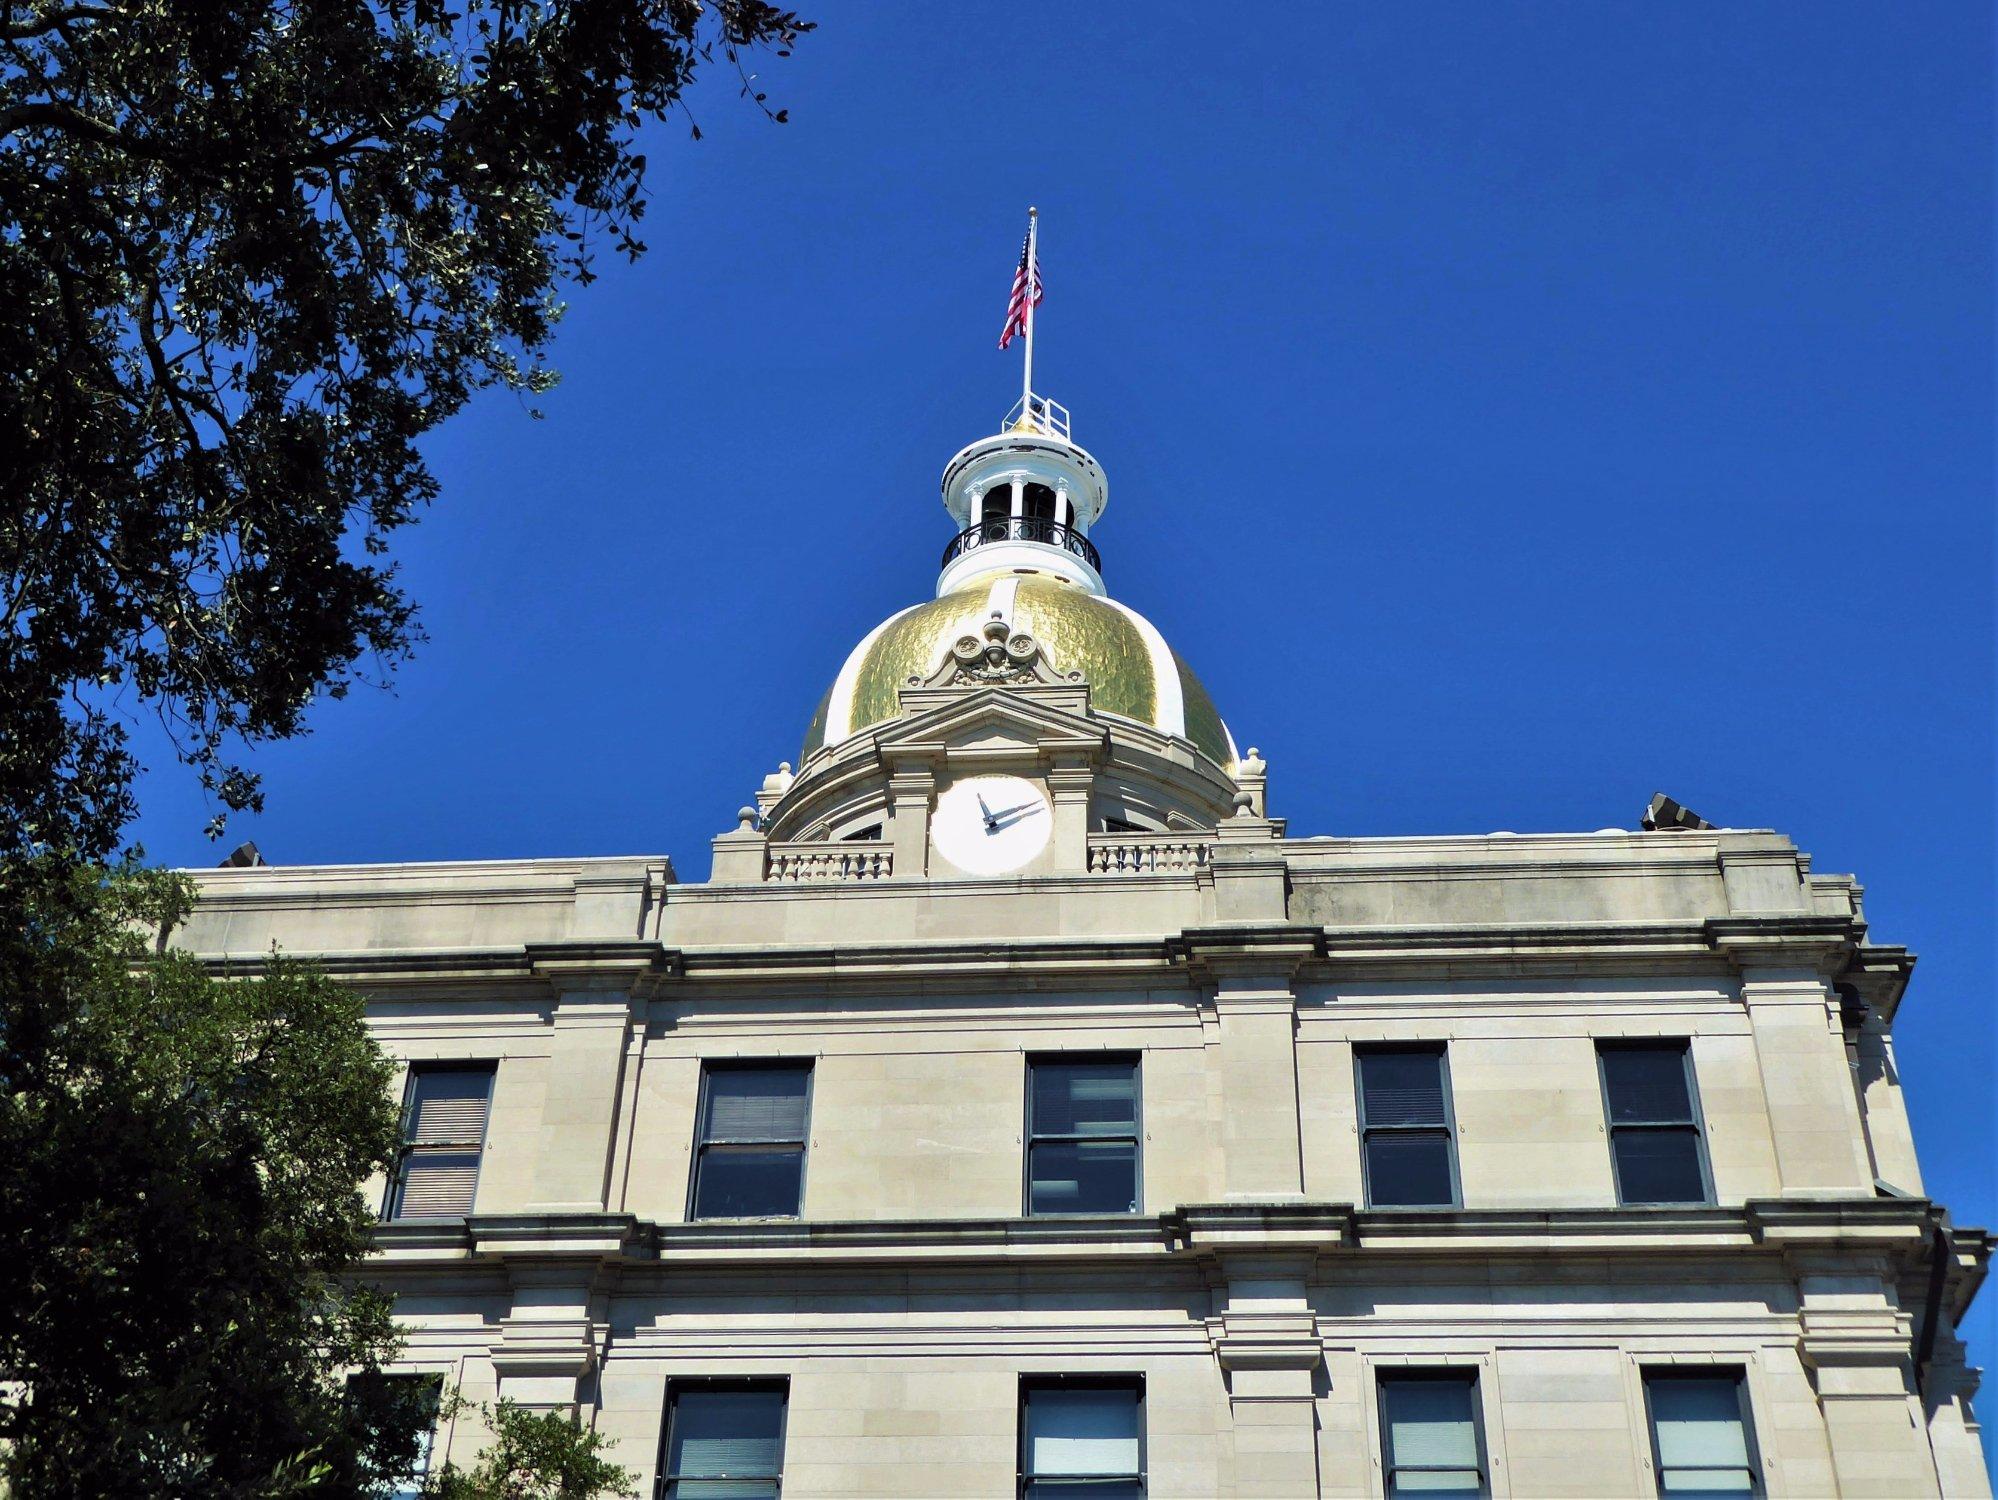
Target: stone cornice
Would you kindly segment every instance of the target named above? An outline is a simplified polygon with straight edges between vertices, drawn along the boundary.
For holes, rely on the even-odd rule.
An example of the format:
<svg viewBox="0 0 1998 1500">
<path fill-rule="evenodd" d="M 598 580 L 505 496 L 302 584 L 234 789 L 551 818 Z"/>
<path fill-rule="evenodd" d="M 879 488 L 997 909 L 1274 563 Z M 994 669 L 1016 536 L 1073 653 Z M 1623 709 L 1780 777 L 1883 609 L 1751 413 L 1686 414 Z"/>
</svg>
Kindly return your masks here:
<svg viewBox="0 0 1998 1500">
<path fill-rule="evenodd" d="M 621 977 L 657 986 L 674 980 L 760 983 L 864 981 L 871 985 L 988 984 L 994 975 L 1163 978 L 1196 970 L 1279 968 L 1314 980 L 1453 971 L 1479 966 L 1505 972 L 1621 972 L 1636 964 L 1650 971 L 1685 972 L 1714 967 L 1794 966 L 1849 975 L 1858 966 L 1883 999 L 1896 998 L 1912 961 L 1902 949 L 1857 946 L 1863 929 L 1848 919 L 1797 913 L 1684 922 L 1418 926 L 1318 926 L 1283 922 L 1204 926 L 1169 935 L 1094 938 L 1032 937 L 835 946 L 670 947 L 652 940 L 592 939 L 485 948 L 413 949 L 313 953 L 310 959 L 336 978 L 364 984 L 421 987 L 510 980 L 531 982 L 541 989 L 563 977 L 596 984 Z M 204 955 L 210 971 L 231 976 L 258 973 L 268 959 L 260 955 Z M 830 895 L 836 888 L 786 887 L 787 897 Z M 1090 886 L 1103 877 L 1072 877 L 1058 882 L 1065 887 Z M 1143 877 L 1153 890 L 1175 877 Z M 883 900 L 897 895 L 884 885 L 873 890 Z"/>
<path fill-rule="evenodd" d="M 737 1221 L 659 1224 L 621 1213 L 476 1215 L 466 1220 L 381 1224 L 375 1229 L 376 1266 L 399 1271 L 484 1261 L 731 1267 L 749 1263 L 836 1267 L 889 1262 L 908 1265 L 1025 1261 L 1112 1262 L 1132 1256 L 1186 1259 L 1196 1265 L 1234 1257 L 1297 1259 L 1354 1268 L 1369 1261 L 1532 1260 L 1584 1253 L 1645 1258 L 1748 1253 L 1911 1265 L 1924 1254 L 1940 1211 L 1925 1199 L 1762 1200 L 1736 1208 L 1614 1208 L 1526 1210 L 1358 1210 L 1348 1204 L 1296 1201 L 1183 1205 L 1159 1215 L 1124 1217 Z M 1957 1230 L 1960 1274 L 1981 1276 L 1990 1248 L 1983 1230 Z"/>
<path fill-rule="evenodd" d="M 1165 951 L 1172 961 L 1204 976 L 1252 973 L 1276 973 L 1288 978 L 1313 959 L 1324 957 L 1325 933 L 1320 927 L 1287 923 L 1254 924 L 1250 923 L 1191 927 L 1165 941 Z"/>
<path fill-rule="evenodd" d="M 682 956 L 654 941 L 634 939 L 630 940 L 584 940 L 525 944 L 524 957 L 532 972 L 555 989 L 644 990 L 652 988 L 657 980 L 685 972 Z"/>
<path fill-rule="evenodd" d="M 1708 917 L 1704 923 L 1709 943 L 1739 970 L 1755 967 L 1794 967 L 1811 969 L 1828 977 L 1843 969 L 1865 937 L 1865 923 L 1853 917 L 1796 912 Z"/>
</svg>

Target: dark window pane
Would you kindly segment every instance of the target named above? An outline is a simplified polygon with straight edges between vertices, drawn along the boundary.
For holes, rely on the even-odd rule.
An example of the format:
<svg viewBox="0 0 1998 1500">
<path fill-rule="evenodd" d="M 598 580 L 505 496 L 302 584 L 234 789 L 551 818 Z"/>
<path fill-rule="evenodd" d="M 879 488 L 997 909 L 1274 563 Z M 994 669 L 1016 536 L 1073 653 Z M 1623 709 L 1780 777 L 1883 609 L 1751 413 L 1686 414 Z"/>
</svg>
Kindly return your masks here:
<svg viewBox="0 0 1998 1500">
<path fill-rule="evenodd" d="M 1445 1123 L 1445 1111 L 1441 1053 L 1432 1052 L 1369 1052 L 1361 1054 L 1362 1103 L 1365 1123 L 1370 1126 L 1402 1124 L 1441 1125 Z"/>
<path fill-rule="evenodd" d="M 1034 1135 L 1101 1134 L 1134 1134 L 1136 1121 L 1137 1069 L 1131 1062 L 1079 1064 L 1037 1063 L 1032 1066 L 1032 1128 Z"/>
<path fill-rule="evenodd" d="M 1031 1480 L 1024 1489 L 1027 1500 L 1144 1500 L 1145 1494 L 1142 1484 L 1127 1480 L 1099 1480 L 1072 1481 L 1048 1480 Z"/>
<path fill-rule="evenodd" d="M 1691 1121 L 1684 1049 L 1678 1048 L 1604 1049 L 1602 1057 L 1612 1123 Z"/>
<path fill-rule="evenodd" d="M 1051 487 L 1036 483 L 1029 483 L 1024 487 L 1023 502 L 1023 513 L 1027 518 L 1050 521 L 1054 519 L 1057 498 L 1056 493 Z"/>
<path fill-rule="evenodd" d="M 1707 1199 L 1700 1164 L 1697 1132 L 1692 1127 L 1643 1128 L 1626 1126 L 1612 1133 L 1620 1200 L 1626 1204 L 1702 1203 Z"/>
<path fill-rule="evenodd" d="M 1375 1207 L 1422 1206 L 1450 1206 L 1454 1203 L 1448 1134 L 1444 1132 L 1393 1131 L 1368 1135 L 1366 1142 L 1368 1200 Z"/>
<path fill-rule="evenodd" d="M 1134 1141 L 1084 1141 L 1076 1142 L 1035 1142 L 1030 1149 L 1030 1189 L 1029 1208 L 1031 1213 L 1137 1213 L 1137 1150 Z"/>
<path fill-rule="evenodd" d="M 695 1389 L 679 1389 L 674 1395 L 666 1467 L 670 1482 L 666 1493 L 677 1500 L 775 1500 L 782 1461 L 782 1433 L 785 1396 L 781 1389 Z"/>
<path fill-rule="evenodd" d="M 700 1159 L 694 1214 L 696 1218 L 768 1217 L 795 1217 L 800 1210 L 804 1154 L 801 1148 L 705 1147 Z"/>
<path fill-rule="evenodd" d="M 807 1068 L 733 1069 L 717 1069 L 708 1074 L 709 1100 L 705 1138 L 711 1140 L 803 1141 L 806 1130 L 807 1096 L 810 1074 Z"/>
</svg>

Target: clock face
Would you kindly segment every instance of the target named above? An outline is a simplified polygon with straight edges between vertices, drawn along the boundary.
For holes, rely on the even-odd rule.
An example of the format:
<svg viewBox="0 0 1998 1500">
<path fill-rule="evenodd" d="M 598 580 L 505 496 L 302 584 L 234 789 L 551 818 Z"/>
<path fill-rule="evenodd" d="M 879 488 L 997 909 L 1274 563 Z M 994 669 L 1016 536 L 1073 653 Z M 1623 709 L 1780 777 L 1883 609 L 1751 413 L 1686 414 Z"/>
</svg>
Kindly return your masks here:
<svg viewBox="0 0 1998 1500">
<path fill-rule="evenodd" d="M 932 841 L 940 854 L 959 869 L 975 875 L 1001 875 L 1023 867 L 1043 851 L 1051 834 L 1051 810 L 1044 792 L 1034 783 L 1009 775 L 985 775 L 958 780 L 939 795 L 932 821 Z"/>
</svg>

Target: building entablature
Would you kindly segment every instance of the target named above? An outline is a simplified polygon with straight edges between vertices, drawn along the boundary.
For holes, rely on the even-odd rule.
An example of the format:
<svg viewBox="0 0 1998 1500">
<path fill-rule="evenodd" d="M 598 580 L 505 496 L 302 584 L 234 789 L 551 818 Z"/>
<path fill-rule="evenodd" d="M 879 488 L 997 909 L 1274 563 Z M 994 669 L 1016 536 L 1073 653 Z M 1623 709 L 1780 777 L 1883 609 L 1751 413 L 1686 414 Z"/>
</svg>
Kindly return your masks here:
<svg viewBox="0 0 1998 1500">
<path fill-rule="evenodd" d="M 1772 952 L 1809 960 L 1810 972 L 1874 982 L 1881 967 L 1900 973 L 1904 950 L 1887 950 L 1884 963 L 1854 924 L 1773 914 L 1751 920 L 1420 927 L 1324 927 L 1293 923 L 1187 926 L 1165 936 L 1037 937 L 996 932 L 924 941 L 671 946 L 652 939 L 596 939 L 471 947 L 328 949 L 305 953 L 320 967 L 383 998 L 512 995 L 539 999 L 594 990 L 679 1002 L 749 990 L 827 995 L 1038 988 L 1059 984 L 1106 991 L 1160 986 L 1201 991 L 1231 972 L 1280 973 L 1307 1001 L 1333 999 L 1342 982 L 1416 977 L 1711 976 L 1742 973 L 1745 950 L 1757 959 L 1745 969 L 1758 974 Z M 274 932 L 261 951 L 201 954 L 221 973 L 258 972 L 273 943 L 299 956 Z M 1742 939 L 1751 929 L 1760 941 L 1750 948 Z"/>
<path fill-rule="evenodd" d="M 1208 1264 L 1235 1258 L 1275 1264 L 1301 1262 L 1315 1274 L 1354 1271 L 1424 1264 L 1558 1261 L 1580 1255 L 1648 1260 L 1769 1252 L 1793 1275 L 1834 1266 L 1879 1277 L 1924 1271 L 1942 1211 L 1924 1199 L 1752 1200 L 1738 1207 L 1583 1208 L 1535 1210 L 1389 1210 L 1297 1201 L 1184 1205 L 1159 1214 L 1020 1218 L 717 1221 L 667 1224 L 623 1213 L 476 1214 L 461 1220 L 378 1225 L 373 1264 L 397 1274 L 483 1263 L 552 1263 L 714 1271 L 862 1269 L 881 1265 L 1005 1266 L 1142 1259 Z M 1965 1302 L 1989 1267 L 1989 1237 L 1973 1229 L 1959 1234 L 1947 1272 Z"/>
</svg>

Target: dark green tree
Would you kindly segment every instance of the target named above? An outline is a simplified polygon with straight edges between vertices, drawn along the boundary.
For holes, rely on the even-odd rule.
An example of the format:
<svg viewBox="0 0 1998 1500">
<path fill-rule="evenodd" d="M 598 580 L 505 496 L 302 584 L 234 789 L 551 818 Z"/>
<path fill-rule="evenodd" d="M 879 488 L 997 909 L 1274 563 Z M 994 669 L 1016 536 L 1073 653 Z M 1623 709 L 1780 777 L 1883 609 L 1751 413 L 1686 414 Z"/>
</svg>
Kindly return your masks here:
<svg viewBox="0 0 1998 1500">
<path fill-rule="evenodd" d="M 123 716 L 139 706 L 158 711 L 224 811 L 259 805 L 257 779 L 235 762 L 242 747 L 299 733 L 307 706 L 402 658 L 416 629 L 386 550 L 437 491 L 416 440 L 487 386 L 543 391 L 554 378 L 544 361 L 565 281 L 589 282 L 595 253 L 640 254 L 646 161 L 633 147 L 640 125 L 675 114 L 696 71 L 713 64 L 776 121 L 746 66 L 759 49 L 783 53 L 810 24 L 762 0 L 0 0 L 0 507 L 0 858 L 37 848 L 104 860 L 133 814 L 134 763 Z"/>
<path fill-rule="evenodd" d="M 630 1493 L 636 1476 L 602 1457 L 607 1440 L 569 1415 L 531 1412 L 503 1399 L 494 1407 L 482 1408 L 494 1436 L 469 1471 L 445 1464 L 423 1489 L 425 1500 L 605 1500 Z"/>
<path fill-rule="evenodd" d="M 0 1370 L 0 1470 L 16 1495 L 221 1496 L 286 1494 L 318 1484 L 357 1493 L 357 1475 L 392 1471 L 413 1456 L 418 1415 L 390 1399 L 354 1400 L 342 1374 L 375 1372 L 396 1345 L 386 1301 L 349 1275 L 367 1253 L 372 1217 L 358 1185 L 392 1161 L 399 1141 L 389 1065 L 365 1030 L 360 999 L 319 974 L 275 958 L 257 976 L 222 980 L 154 939 L 187 908 L 187 884 L 158 872 L 126 870 L 104 879 L 70 869 L 64 900 L 41 903 L 28 930 L 0 947 L 6 1014 L 6 1090 L 0 1098 Z"/>
</svg>

